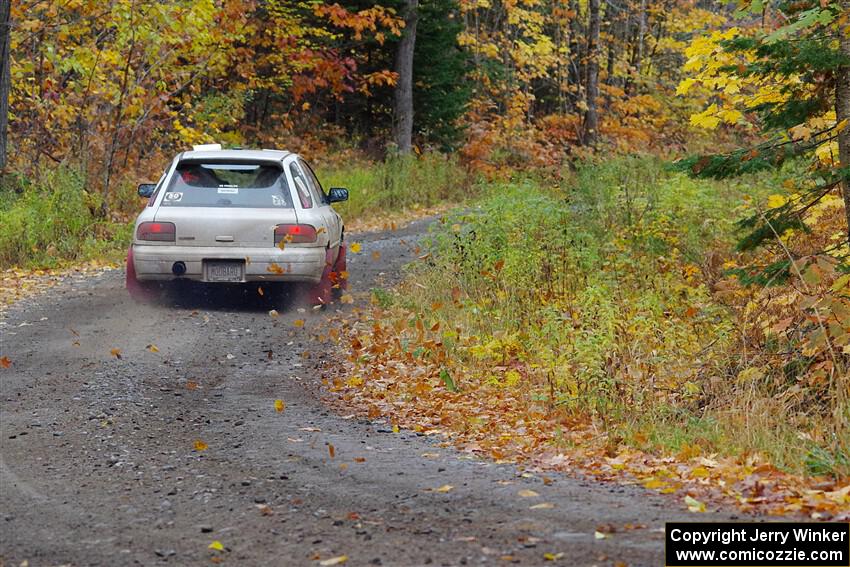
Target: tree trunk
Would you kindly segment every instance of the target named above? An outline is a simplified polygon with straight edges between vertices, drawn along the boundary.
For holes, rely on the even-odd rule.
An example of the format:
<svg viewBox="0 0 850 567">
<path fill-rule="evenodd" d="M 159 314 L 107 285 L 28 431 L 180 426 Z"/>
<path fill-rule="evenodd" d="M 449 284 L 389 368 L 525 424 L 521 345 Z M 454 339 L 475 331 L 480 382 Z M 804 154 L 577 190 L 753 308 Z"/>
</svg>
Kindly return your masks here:
<svg viewBox="0 0 850 567">
<path fill-rule="evenodd" d="M 405 28 L 398 47 L 395 65 L 398 79 L 394 95 L 394 112 L 395 140 L 400 154 L 409 154 L 412 148 L 413 119 L 414 115 L 413 100 L 413 66 L 416 32 L 418 17 L 418 0 L 406 0 L 405 19 Z"/>
<path fill-rule="evenodd" d="M 638 41 L 637 50 L 637 59 L 635 63 L 636 72 L 638 76 L 641 74 L 643 61 L 645 53 L 645 41 L 647 29 L 647 4 L 646 0 L 641 0 L 640 4 L 639 13 Z"/>
<path fill-rule="evenodd" d="M 583 67 L 582 63 L 583 57 L 580 40 L 583 33 L 580 12 L 580 6 L 578 0 L 569 0 L 569 10 L 574 14 L 570 17 L 569 28 L 569 72 L 568 79 L 569 83 L 575 87 L 571 100 L 574 108 L 579 101 L 583 99 L 582 87 L 583 89 Z"/>
<path fill-rule="evenodd" d="M 844 128 L 838 133 L 838 141 L 840 165 L 843 169 L 842 193 L 844 201 L 848 235 L 848 243 L 850 243 L 850 65 L 844 65 L 838 69 L 836 76 L 836 98 L 835 105 L 837 122 L 848 121 Z M 845 23 L 844 29 L 839 29 L 840 50 L 846 58 L 850 58 L 850 23 Z M 841 0 L 841 7 L 845 13 L 850 13 L 850 0 Z"/>
<path fill-rule="evenodd" d="M 619 12 L 619 6 L 615 3 L 611 3 L 606 7 L 605 14 L 605 28 L 607 33 L 608 43 L 606 74 L 605 84 L 610 85 L 614 84 L 617 36 L 617 30 L 619 26 L 620 13 Z"/>
<path fill-rule="evenodd" d="M 8 107 L 9 95 L 11 86 L 10 71 L 11 1 L 0 1 L 0 174 L 5 170 L 7 162 L 7 144 L 8 118 L 9 112 Z"/>
<path fill-rule="evenodd" d="M 596 145 L 598 137 L 598 116 L 597 111 L 599 60 L 600 12 L 600 0 L 588 0 L 589 14 L 587 76 L 585 89 L 587 106 L 583 131 L 584 144 L 592 147 Z"/>
</svg>

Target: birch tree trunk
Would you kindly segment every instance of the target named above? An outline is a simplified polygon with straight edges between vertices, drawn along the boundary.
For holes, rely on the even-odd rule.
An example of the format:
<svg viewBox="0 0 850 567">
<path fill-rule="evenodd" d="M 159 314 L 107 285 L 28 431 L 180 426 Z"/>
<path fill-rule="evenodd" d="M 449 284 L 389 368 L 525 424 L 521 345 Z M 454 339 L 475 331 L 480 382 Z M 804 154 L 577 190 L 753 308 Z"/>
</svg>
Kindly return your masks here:
<svg viewBox="0 0 850 567">
<path fill-rule="evenodd" d="M 835 105 L 837 122 L 848 121 L 844 128 L 838 133 L 838 140 L 840 165 L 844 170 L 844 178 L 842 184 L 842 190 L 845 208 L 848 236 L 848 243 L 850 243 L 850 65 L 844 65 L 838 69 L 836 76 L 836 96 Z M 850 22 L 843 26 L 839 26 L 839 34 L 840 50 L 846 58 L 850 59 Z M 850 0 L 841 0 L 841 7 L 845 13 L 850 13 Z"/>
<path fill-rule="evenodd" d="M 414 113 L 413 102 L 413 65 L 418 14 L 418 0 L 406 0 L 405 17 L 405 26 L 401 40 L 399 44 L 396 59 L 396 71 L 399 76 L 394 95 L 394 122 L 396 143 L 400 154 L 409 154 L 412 148 L 412 138 Z"/>
</svg>

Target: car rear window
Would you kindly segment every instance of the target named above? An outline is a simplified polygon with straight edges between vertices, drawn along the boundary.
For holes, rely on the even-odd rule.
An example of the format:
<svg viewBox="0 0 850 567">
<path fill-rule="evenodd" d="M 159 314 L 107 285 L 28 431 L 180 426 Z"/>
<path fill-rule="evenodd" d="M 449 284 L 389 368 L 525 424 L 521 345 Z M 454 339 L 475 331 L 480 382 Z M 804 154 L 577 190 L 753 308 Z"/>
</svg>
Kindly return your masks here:
<svg viewBox="0 0 850 567">
<path fill-rule="evenodd" d="M 180 163 L 176 169 L 161 202 L 161 206 L 244 208 L 293 208 L 288 186 L 282 169 L 273 165 L 242 163 Z"/>
</svg>

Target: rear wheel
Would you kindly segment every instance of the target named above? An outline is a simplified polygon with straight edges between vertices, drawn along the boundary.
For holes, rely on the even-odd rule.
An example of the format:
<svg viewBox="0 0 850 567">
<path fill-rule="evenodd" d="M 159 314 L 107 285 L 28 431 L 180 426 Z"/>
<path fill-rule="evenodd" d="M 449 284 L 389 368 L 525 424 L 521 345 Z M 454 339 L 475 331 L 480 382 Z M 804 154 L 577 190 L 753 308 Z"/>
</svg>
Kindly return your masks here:
<svg viewBox="0 0 850 567">
<path fill-rule="evenodd" d="M 132 245 L 128 250 L 126 266 L 126 288 L 133 299 L 139 302 L 146 303 L 152 302 L 158 298 L 160 289 L 158 282 L 152 281 L 141 281 L 137 279 L 133 258 Z"/>
<path fill-rule="evenodd" d="M 346 246 L 340 243 L 339 252 L 331 273 L 332 291 L 333 296 L 337 299 L 342 296 L 348 287 L 348 278 L 346 256 Z"/>
<path fill-rule="evenodd" d="M 313 284 L 308 284 L 304 286 L 304 301 L 313 306 L 325 305 L 331 302 L 332 298 L 332 290 L 333 286 L 332 277 L 334 260 L 333 259 L 333 251 L 329 248 L 326 252 L 325 266 L 320 281 Z"/>
</svg>

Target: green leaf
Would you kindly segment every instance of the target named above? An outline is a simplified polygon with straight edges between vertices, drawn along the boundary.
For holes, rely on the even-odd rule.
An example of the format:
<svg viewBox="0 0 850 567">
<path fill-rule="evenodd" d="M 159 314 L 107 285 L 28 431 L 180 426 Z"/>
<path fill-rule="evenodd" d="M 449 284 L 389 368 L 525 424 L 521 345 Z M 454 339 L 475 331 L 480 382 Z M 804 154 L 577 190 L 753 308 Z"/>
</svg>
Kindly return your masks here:
<svg viewBox="0 0 850 567">
<path fill-rule="evenodd" d="M 834 16 L 831 11 L 818 8 L 814 8 L 800 13 L 800 18 L 796 21 L 782 27 L 765 37 L 764 42 L 771 43 L 783 38 L 792 33 L 816 24 L 827 25 L 833 20 Z"/>
<path fill-rule="evenodd" d="M 447 389 L 451 392 L 459 392 L 449 372 L 445 369 L 441 369 L 440 373 L 440 377 L 444 383 Z"/>
</svg>

